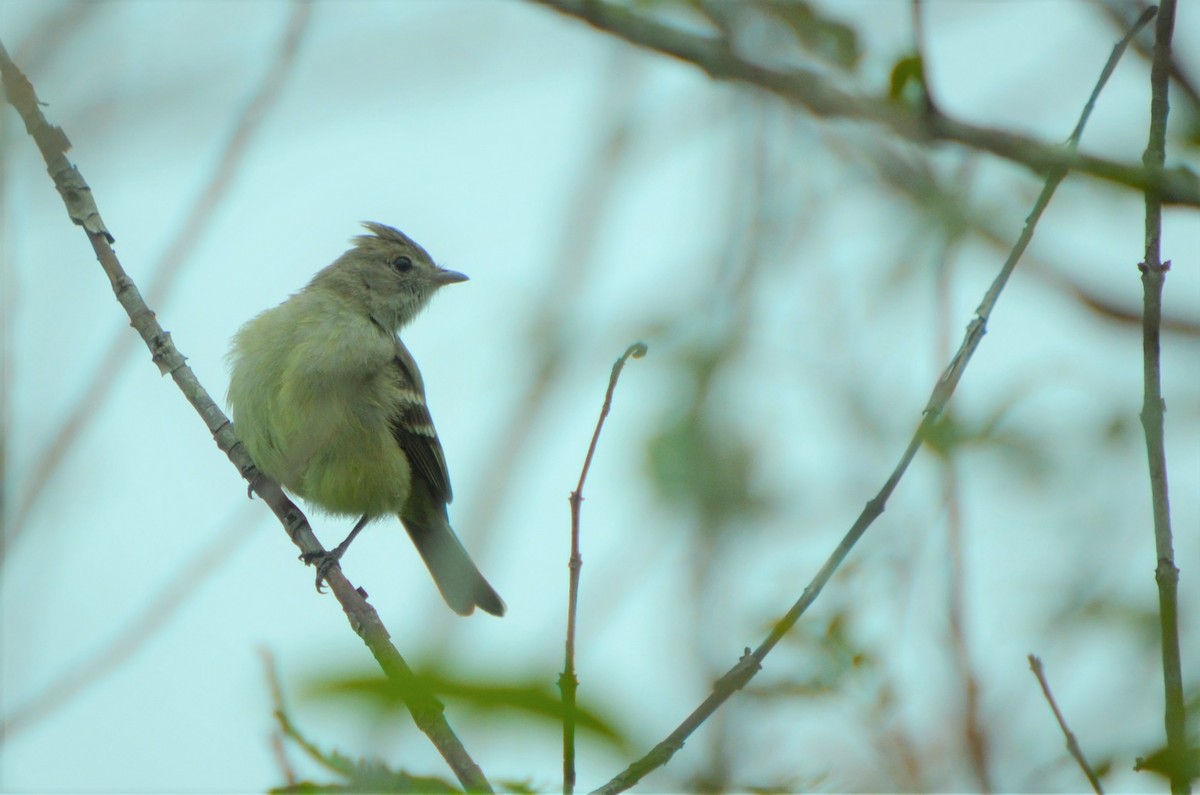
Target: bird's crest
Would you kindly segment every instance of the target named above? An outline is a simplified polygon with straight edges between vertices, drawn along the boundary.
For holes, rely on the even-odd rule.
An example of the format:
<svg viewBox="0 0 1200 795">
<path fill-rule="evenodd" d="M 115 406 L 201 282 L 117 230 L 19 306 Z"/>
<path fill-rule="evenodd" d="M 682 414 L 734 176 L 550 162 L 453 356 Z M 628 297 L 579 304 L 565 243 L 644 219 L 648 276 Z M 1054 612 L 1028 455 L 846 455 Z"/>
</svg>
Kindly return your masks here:
<svg viewBox="0 0 1200 795">
<path fill-rule="evenodd" d="M 399 244 L 409 247 L 423 254 L 428 258 L 427 252 L 418 244 L 410 238 L 395 228 L 376 222 L 366 221 L 361 224 L 374 234 L 368 235 L 359 235 L 352 239 L 353 244 L 360 248 L 371 248 L 380 241 Z"/>
</svg>

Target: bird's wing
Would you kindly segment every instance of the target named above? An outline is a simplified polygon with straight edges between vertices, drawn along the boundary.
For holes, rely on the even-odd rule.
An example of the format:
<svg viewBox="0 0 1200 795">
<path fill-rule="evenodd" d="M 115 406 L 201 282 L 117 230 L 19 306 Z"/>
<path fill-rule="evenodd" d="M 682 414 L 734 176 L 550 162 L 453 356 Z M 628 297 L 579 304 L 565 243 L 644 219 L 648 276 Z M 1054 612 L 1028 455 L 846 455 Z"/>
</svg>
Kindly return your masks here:
<svg viewBox="0 0 1200 795">
<path fill-rule="evenodd" d="M 412 472 L 414 485 L 423 484 L 435 501 L 443 505 L 452 501 L 453 496 L 443 450 L 426 403 L 423 382 L 415 361 L 403 344 L 397 338 L 396 355 L 391 364 L 402 396 L 391 419 L 391 428 L 395 439 L 408 458 Z"/>
</svg>

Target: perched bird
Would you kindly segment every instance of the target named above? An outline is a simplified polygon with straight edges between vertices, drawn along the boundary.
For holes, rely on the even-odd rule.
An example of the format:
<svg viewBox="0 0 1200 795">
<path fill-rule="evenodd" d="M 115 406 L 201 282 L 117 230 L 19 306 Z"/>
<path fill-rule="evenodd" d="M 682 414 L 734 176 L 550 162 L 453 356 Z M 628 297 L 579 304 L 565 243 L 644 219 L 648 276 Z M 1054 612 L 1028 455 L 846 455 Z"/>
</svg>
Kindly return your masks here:
<svg viewBox="0 0 1200 795">
<path fill-rule="evenodd" d="M 325 556 L 319 572 L 339 558 L 368 521 L 390 514 L 398 515 L 448 605 L 460 615 L 471 614 L 476 606 L 498 617 L 505 612 L 505 603 L 481 575 L 449 524 L 447 510 L 452 493 L 445 457 L 427 406 L 423 381 L 415 360 L 396 334 L 422 310 L 441 286 L 467 280 L 466 275 L 438 267 L 422 247 L 394 228 L 367 221 L 368 234 L 354 238 L 353 247 L 317 274 L 303 290 L 246 323 L 235 336 L 229 358 L 232 370 L 228 398 L 237 432 L 259 470 L 327 513 L 361 517 L 345 541 Z"/>
</svg>

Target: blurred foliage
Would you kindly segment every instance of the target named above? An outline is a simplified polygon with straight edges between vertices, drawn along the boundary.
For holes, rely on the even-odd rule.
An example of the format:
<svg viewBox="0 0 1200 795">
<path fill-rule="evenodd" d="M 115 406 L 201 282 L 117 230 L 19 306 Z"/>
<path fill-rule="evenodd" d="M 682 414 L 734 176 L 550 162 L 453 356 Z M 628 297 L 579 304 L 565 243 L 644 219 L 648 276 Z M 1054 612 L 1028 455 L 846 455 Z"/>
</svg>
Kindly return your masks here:
<svg viewBox="0 0 1200 795">
<path fill-rule="evenodd" d="M 862 56 L 857 33 L 854 28 L 825 14 L 808 3 L 801 0 L 755 0 L 747 5 L 756 6 L 785 25 L 796 37 L 802 47 L 826 61 L 846 70 L 854 70 L 859 64 Z"/>
<path fill-rule="evenodd" d="M 1127 633 L 1131 642 L 1137 643 L 1146 648 L 1154 648 L 1160 641 L 1160 625 L 1158 613 L 1152 603 L 1132 602 L 1107 590 L 1097 591 L 1093 574 L 1086 572 L 1079 575 L 1080 582 L 1074 587 L 1067 589 L 1045 620 L 1049 626 L 1073 627 L 1077 630 L 1101 627 L 1109 634 Z"/>
<path fill-rule="evenodd" d="M 1176 127 L 1180 132 L 1178 142 L 1189 145 L 1193 149 L 1200 148 L 1200 110 L 1192 106 L 1186 106 L 1179 115 L 1183 121 L 1176 121 Z"/>
<path fill-rule="evenodd" d="M 439 699 L 450 700 L 493 716 L 509 713 L 519 713 L 559 727 L 564 717 L 564 711 L 558 691 L 548 684 L 552 677 L 524 682 L 492 682 L 478 678 L 461 678 L 447 674 L 445 667 L 427 666 L 415 669 L 416 677 Z M 381 674 L 355 672 L 322 677 L 309 683 L 306 694 L 317 697 L 331 697 L 365 703 L 381 714 L 407 720 L 404 693 L 397 683 Z M 600 708 L 585 702 L 576 707 L 576 724 L 578 729 L 589 732 L 621 750 L 629 749 L 629 741 L 625 733 L 618 729 L 615 717 L 607 714 Z"/>
<path fill-rule="evenodd" d="M 443 793 L 455 793 L 463 791 L 447 781 L 432 777 L 419 777 L 392 770 L 378 761 L 366 761 L 350 762 L 343 757 L 339 757 L 349 765 L 342 782 L 323 784 L 305 781 L 270 789 L 271 793 Z"/>
<path fill-rule="evenodd" d="M 701 514 L 720 523 L 756 512 L 760 504 L 751 496 L 750 481 L 752 452 L 749 446 L 698 406 L 694 405 L 651 440 L 649 447 L 649 467 L 653 482 L 660 495 L 667 500 L 685 506 L 691 506 Z"/>
<path fill-rule="evenodd" d="M 446 780 L 438 778 L 412 776 L 401 771 L 394 770 L 378 760 L 352 759 L 336 751 L 328 751 L 321 749 L 296 728 L 284 704 L 277 673 L 271 660 L 267 658 L 267 673 L 275 708 L 274 713 L 279 726 L 279 734 L 296 746 L 310 759 L 331 772 L 341 780 L 337 783 L 319 784 L 309 781 L 293 782 L 269 791 L 276 793 L 357 792 L 406 792 L 434 793 L 459 792 L 458 788 Z M 279 747 L 279 758 L 286 763 L 282 743 Z M 291 780 L 290 770 L 284 770 Z"/>
<path fill-rule="evenodd" d="M 736 41 L 753 25 L 759 33 L 767 33 L 773 37 L 780 32 L 786 32 L 792 42 L 806 54 L 844 71 L 852 72 L 859 66 L 863 55 L 857 31 L 850 25 L 828 14 L 827 10 L 801 0 L 676 0 L 672 3 L 661 0 L 641 0 L 634 3 L 642 15 L 660 17 L 675 12 L 691 12 L 707 19 L 718 27 L 726 37 Z M 754 44 L 761 44 L 756 36 Z"/>
<path fill-rule="evenodd" d="M 1017 423 L 1004 424 L 1006 416 L 1017 402 L 1017 397 L 997 404 L 989 415 L 980 421 L 968 421 L 958 413 L 948 410 L 933 426 L 924 440 L 925 446 L 939 458 L 946 459 L 966 449 L 984 449 L 1002 456 L 1011 470 L 1036 480 L 1049 472 L 1050 466 L 1046 445 L 1047 441 Z"/>
<path fill-rule="evenodd" d="M 708 404 L 708 393 L 721 368 L 730 364 L 732 357 L 727 349 L 701 345 L 684 354 L 681 364 L 690 379 L 690 388 L 683 386 L 676 392 L 676 405 L 669 410 L 676 416 L 662 418 L 655 424 L 662 429 L 647 444 L 647 464 L 652 484 L 663 499 L 682 508 L 693 510 L 704 519 L 703 526 L 718 529 L 729 522 L 761 516 L 768 506 L 754 485 L 755 446 Z"/>
<path fill-rule="evenodd" d="M 877 669 L 877 660 L 852 637 L 848 627 L 850 616 L 843 612 L 839 612 L 823 625 L 812 620 L 799 622 L 785 637 L 784 642 L 800 657 L 788 664 L 785 677 L 772 682 L 761 682 L 758 678 L 745 688 L 745 692 L 757 698 L 772 699 L 782 697 L 816 697 L 845 692 L 848 677 L 863 674 Z"/>
</svg>

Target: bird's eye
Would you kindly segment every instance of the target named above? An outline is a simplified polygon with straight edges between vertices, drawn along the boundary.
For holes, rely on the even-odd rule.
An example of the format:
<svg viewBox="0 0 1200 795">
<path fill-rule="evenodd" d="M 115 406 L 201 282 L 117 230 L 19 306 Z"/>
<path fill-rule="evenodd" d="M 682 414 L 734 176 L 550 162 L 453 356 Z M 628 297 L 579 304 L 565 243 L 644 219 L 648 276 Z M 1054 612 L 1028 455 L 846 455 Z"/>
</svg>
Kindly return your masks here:
<svg viewBox="0 0 1200 795">
<path fill-rule="evenodd" d="M 408 255 L 402 255 L 391 260 L 391 266 L 398 272 L 404 273 L 410 271 L 413 267 L 413 261 Z"/>
</svg>

